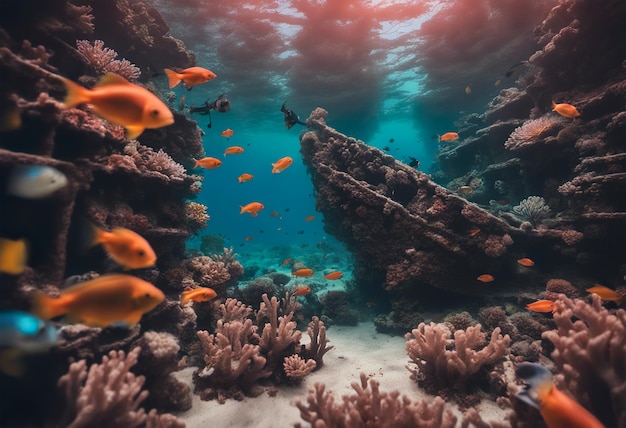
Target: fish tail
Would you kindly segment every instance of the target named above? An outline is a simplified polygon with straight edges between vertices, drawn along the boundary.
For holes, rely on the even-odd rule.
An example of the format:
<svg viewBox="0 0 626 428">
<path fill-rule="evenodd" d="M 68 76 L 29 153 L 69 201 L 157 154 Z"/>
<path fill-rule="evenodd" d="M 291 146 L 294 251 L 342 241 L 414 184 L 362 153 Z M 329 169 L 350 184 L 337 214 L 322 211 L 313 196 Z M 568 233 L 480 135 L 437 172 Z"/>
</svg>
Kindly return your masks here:
<svg viewBox="0 0 626 428">
<path fill-rule="evenodd" d="M 240 206 L 240 214 L 243 214 L 244 212 L 244 207 L 242 206 Z"/>
<path fill-rule="evenodd" d="M 554 101 L 553 101 L 551 103 L 552 109 L 554 112 L 556 105 Z"/>
<path fill-rule="evenodd" d="M 91 98 L 91 92 L 90 90 L 79 85 L 68 79 L 61 77 L 62 82 L 64 83 L 68 93 L 67 94 L 64 103 L 66 108 L 71 108 L 76 106 L 82 104 L 90 102 Z"/>
<path fill-rule="evenodd" d="M 48 320 L 62 315 L 66 312 L 64 302 L 61 298 L 53 298 L 40 291 L 36 291 L 33 295 L 32 300 L 32 313 L 42 319 Z"/>
<path fill-rule="evenodd" d="M 167 68 L 164 69 L 166 75 L 167 75 L 169 86 L 169 88 L 172 88 L 178 85 L 181 81 L 179 74 L 172 70 Z"/>
<path fill-rule="evenodd" d="M 190 295 L 193 290 L 186 290 L 188 291 L 183 291 L 181 294 L 180 305 L 183 306 L 188 303 L 191 299 Z"/>
<path fill-rule="evenodd" d="M 199 160 L 195 159 L 193 159 L 195 162 L 194 168 L 196 168 L 200 166 Z"/>
</svg>

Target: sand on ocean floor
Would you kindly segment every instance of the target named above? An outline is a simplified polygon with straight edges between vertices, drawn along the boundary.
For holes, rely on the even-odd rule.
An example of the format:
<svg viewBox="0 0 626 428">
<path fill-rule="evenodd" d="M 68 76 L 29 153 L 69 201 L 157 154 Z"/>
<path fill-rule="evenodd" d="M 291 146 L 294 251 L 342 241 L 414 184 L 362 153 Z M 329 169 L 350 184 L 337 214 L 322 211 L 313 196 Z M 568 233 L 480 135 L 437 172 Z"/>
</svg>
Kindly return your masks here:
<svg viewBox="0 0 626 428">
<path fill-rule="evenodd" d="M 319 382 L 326 384 L 326 390 L 334 393 L 335 401 L 339 402 L 342 395 L 352 395 L 351 382 L 360 383 L 360 372 L 365 373 L 379 382 L 381 391 L 389 392 L 395 389 L 413 400 L 430 397 L 410 379 L 410 374 L 406 367 L 408 360 L 405 350 L 405 341 L 403 337 L 378 334 L 370 321 L 354 327 L 333 326 L 327 330 L 327 336 L 334 348 L 325 355 L 323 368 L 308 375 L 299 387 L 280 386 L 276 396 L 271 397 L 266 393 L 254 398 L 247 397 L 242 401 L 229 400 L 224 404 L 220 404 L 216 401 L 201 401 L 198 395 L 193 394 L 193 404 L 190 410 L 177 414 L 191 428 L 211 426 L 212 428 L 241 427 L 275 428 L 290 427 L 299 422 L 304 426 L 309 425 L 300 418 L 300 413 L 293 401 L 298 397 L 305 403 L 309 390 L 313 388 L 314 383 Z M 497 407 L 492 401 L 484 400 L 479 409 L 485 419 L 503 421 L 505 412 Z M 194 368 L 187 368 L 174 374 L 193 388 L 191 379 Z M 303 344 L 309 339 L 307 335 L 303 334 Z M 449 406 L 457 413 L 456 406 Z"/>
</svg>

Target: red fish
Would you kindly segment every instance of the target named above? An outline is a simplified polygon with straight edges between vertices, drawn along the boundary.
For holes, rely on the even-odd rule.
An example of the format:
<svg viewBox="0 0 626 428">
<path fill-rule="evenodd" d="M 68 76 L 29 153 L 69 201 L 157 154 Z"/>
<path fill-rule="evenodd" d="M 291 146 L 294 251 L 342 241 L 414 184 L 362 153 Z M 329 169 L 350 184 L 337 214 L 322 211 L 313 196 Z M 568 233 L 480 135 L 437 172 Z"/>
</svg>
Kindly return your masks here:
<svg viewBox="0 0 626 428">
<path fill-rule="evenodd" d="M 518 263 L 523 266 L 527 267 L 531 267 L 534 266 L 534 261 L 529 258 L 522 258 L 516 261 Z"/>
<path fill-rule="evenodd" d="M 538 409 L 548 428 L 604 428 L 603 424 L 592 414 L 569 396 L 559 390 L 552 382 L 552 375 L 549 370 L 535 363 L 525 362 L 517 365 L 516 374 L 526 382 L 525 388 L 516 395 L 520 400 Z"/>
<path fill-rule="evenodd" d="M 545 313 L 549 312 L 553 312 L 555 308 L 554 302 L 550 300 L 540 300 L 526 305 L 526 308 L 531 311 Z"/>
<path fill-rule="evenodd" d="M 304 221 L 308 222 L 312 221 L 315 217 L 314 215 L 309 215 L 311 216 L 307 216 L 304 220 Z"/>
<path fill-rule="evenodd" d="M 342 273 L 338 271 L 334 271 L 325 275 L 324 276 L 325 279 L 332 280 L 337 280 L 343 277 L 343 275 Z"/>
<path fill-rule="evenodd" d="M 483 274 L 479 276 L 478 275 L 477 280 L 486 283 L 491 282 L 495 280 L 494 276 L 493 276 L 489 274 Z"/>
<path fill-rule="evenodd" d="M 314 273 L 312 269 L 308 268 L 302 268 L 292 272 L 292 275 L 296 276 L 305 277 L 309 277 L 313 275 Z"/>
<path fill-rule="evenodd" d="M 299 286 L 292 295 L 295 296 L 303 296 L 307 295 L 311 293 L 311 289 L 310 286 Z"/>
</svg>

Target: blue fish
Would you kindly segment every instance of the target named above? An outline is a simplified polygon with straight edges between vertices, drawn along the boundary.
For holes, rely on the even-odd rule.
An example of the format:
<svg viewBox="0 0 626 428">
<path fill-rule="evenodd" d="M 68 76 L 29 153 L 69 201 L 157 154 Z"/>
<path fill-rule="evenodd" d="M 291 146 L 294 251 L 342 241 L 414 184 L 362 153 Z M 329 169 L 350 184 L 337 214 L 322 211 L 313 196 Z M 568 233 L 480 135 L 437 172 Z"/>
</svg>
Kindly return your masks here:
<svg viewBox="0 0 626 428">
<path fill-rule="evenodd" d="M 21 359 L 22 355 L 41 353 L 46 351 L 57 342 L 58 335 L 57 330 L 52 324 L 26 312 L 14 310 L 0 312 L 0 370 L 9 375 L 14 376 L 19 376 L 23 374 L 24 368 Z"/>
<path fill-rule="evenodd" d="M 50 166 L 34 165 L 28 166 L 18 166 L 14 168 L 9 177 L 7 191 L 10 194 L 24 198 L 33 199 L 45 198 L 67 185 L 68 181 L 67 177 L 62 172 L 55 168 Z"/>
</svg>

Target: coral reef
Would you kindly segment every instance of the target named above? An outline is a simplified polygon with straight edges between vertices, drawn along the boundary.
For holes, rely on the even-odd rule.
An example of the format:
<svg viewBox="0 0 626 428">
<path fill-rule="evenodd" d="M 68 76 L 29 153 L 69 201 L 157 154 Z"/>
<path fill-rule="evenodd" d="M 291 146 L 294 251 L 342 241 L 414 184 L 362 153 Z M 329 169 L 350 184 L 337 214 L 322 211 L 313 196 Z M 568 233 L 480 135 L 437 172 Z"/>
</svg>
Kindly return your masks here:
<svg viewBox="0 0 626 428">
<path fill-rule="evenodd" d="M 550 341 L 554 346 L 554 351 L 550 354 L 558 369 L 557 381 L 573 394 L 577 401 L 589 409 L 607 426 L 624 427 L 626 422 L 626 312 L 622 309 L 612 312 L 603 307 L 599 296 L 591 295 L 591 305 L 580 299 L 572 300 L 561 294 L 555 302 L 556 307 L 554 318 L 557 328 L 543 333 L 542 337 Z"/>
<path fill-rule="evenodd" d="M 137 362 L 141 348 L 137 347 L 126 355 L 123 351 L 111 351 L 108 356 L 103 356 L 101 364 L 94 364 L 87 370 L 85 359 L 71 364 L 68 373 L 60 378 L 59 385 L 64 391 L 66 398 L 66 412 L 64 425 L 72 428 L 102 426 L 138 427 L 143 425 L 152 426 L 185 427 L 185 423 L 170 415 L 158 415 L 152 411 L 147 414 L 143 408 L 139 407 L 148 395 L 148 391 L 141 390 L 145 380 L 143 376 L 135 376 L 130 370 Z"/>
<path fill-rule="evenodd" d="M 141 70 L 125 59 L 119 60 L 116 59 L 118 55 L 114 50 L 104 47 L 104 42 L 101 40 L 94 40 L 93 45 L 87 40 L 77 40 L 76 44 L 78 52 L 85 62 L 95 71 L 97 75 L 102 75 L 111 72 L 119 75 L 128 80 L 136 80 L 141 74 Z"/>
<path fill-rule="evenodd" d="M 501 336 L 499 326 L 493 330 L 489 343 L 485 344 L 487 335 L 481 331 L 481 325 L 470 326 L 465 330 L 456 330 L 452 338 L 452 331 L 444 324 L 422 323 L 407 336 L 406 349 L 412 365 L 408 367 L 412 374 L 412 379 L 418 382 L 428 392 L 432 394 L 446 394 L 460 399 L 462 394 L 471 393 L 477 382 L 469 382 L 480 370 L 487 366 L 492 366 L 508 354 L 510 339 L 508 335 Z M 464 402 L 471 402 L 471 395 L 463 396 Z"/>
<path fill-rule="evenodd" d="M 297 398 L 295 404 L 300 411 L 301 418 L 309 423 L 311 427 L 328 428 L 334 427 L 343 428 L 363 426 L 380 428 L 389 427 L 451 428 L 456 426 L 457 419 L 450 410 L 446 408 L 445 402 L 441 397 L 437 397 L 433 400 L 412 401 L 405 396 L 401 396 L 399 391 L 386 392 L 380 391 L 378 382 L 373 379 L 368 380 L 365 374 L 361 372 L 360 385 L 355 382 L 351 385 L 354 391 L 353 395 L 343 396 L 341 403 L 335 403 L 333 391 L 326 392 L 325 384 L 316 383 L 309 393 L 306 404 Z"/>
</svg>

